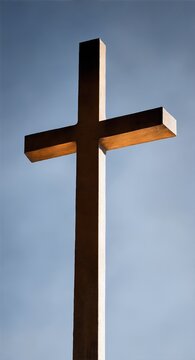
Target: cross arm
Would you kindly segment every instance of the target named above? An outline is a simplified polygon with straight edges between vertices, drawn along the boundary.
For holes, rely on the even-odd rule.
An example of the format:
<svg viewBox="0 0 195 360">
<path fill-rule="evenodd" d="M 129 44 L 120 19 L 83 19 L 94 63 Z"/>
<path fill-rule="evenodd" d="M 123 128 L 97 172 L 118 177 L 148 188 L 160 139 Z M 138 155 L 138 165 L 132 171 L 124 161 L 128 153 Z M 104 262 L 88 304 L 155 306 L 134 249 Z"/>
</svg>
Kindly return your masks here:
<svg viewBox="0 0 195 360">
<path fill-rule="evenodd" d="M 100 145 L 106 150 L 111 150 L 123 147 L 137 144 L 171 137 L 176 136 L 176 121 L 164 108 L 160 107 L 153 109 L 149 110 L 119 117 L 106 120 L 99 123 L 100 127 L 99 126 L 100 136 L 99 134 L 100 141 Z"/>
<path fill-rule="evenodd" d="M 24 149 L 25 154 L 31 162 L 34 162 L 47 159 L 64 155 L 72 154 L 72 153 L 76 152 L 76 131 L 77 125 L 72 125 L 74 126 L 70 126 L 53 130 L 38 133 L 25 136 L 25 140 Z"/>
</svg>

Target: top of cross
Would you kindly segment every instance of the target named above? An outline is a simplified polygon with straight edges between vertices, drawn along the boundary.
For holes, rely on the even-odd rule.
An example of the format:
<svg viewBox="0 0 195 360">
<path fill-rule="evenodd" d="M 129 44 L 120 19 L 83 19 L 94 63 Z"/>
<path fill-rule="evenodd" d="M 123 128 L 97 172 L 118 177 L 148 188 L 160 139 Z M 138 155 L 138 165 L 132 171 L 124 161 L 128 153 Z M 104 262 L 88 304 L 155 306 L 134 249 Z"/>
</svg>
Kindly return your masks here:
<svg viewBox="0 0 195 360">
<path fill-rule="evenodd" d="M 55 130 L 51 130 L 31 135 L 25 136 L 25 153 L 32 162 L 69 154 L 76 152 L 77 143 L 82 137 L 86 142 L 91 136 L 96 137 L 102 147 L 106 150 L 110 150 L 139 143 L 152 141 L 175 136 L 176 134 L 176 120 L 162 107 L 137 113 L 105 120 L 105 75 L 106 45 L 99 39 L 95 39 L 80 43 L 79 56 L 79 88 L 78 111 L 78 122 L 76 125 L 65 127 Z"/>
</svg>

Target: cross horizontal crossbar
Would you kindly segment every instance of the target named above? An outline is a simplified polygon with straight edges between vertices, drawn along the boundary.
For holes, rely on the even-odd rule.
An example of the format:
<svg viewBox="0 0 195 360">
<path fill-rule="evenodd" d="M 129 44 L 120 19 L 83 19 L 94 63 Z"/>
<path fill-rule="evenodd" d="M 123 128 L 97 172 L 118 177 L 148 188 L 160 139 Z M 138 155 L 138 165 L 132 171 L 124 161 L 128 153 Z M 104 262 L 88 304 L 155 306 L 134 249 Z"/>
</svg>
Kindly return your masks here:
<svg viewBox="0 0 195 360">
<path fill-rule="evenodd" d="M 108 119 L 97 123 L 97 128 L 94 134 L 90 135 L 99 139 L 99 143 L 105 151 L 138 144 L 176 136 L 176 121 L 173 116 L 168 113 L 163 107 L 153 109 L 149 110 L 114 118 Z M 75 153 L 77 148 L 76 144 L 79 137 L 79 133 L 78 129 L 79 123 L 75 125 L 61 128 L 55 130 L 51 130 L 30 135 L 25 136 L 25 153 L 31 162 L 34 162 L 51 158 Z"/>
</svg>

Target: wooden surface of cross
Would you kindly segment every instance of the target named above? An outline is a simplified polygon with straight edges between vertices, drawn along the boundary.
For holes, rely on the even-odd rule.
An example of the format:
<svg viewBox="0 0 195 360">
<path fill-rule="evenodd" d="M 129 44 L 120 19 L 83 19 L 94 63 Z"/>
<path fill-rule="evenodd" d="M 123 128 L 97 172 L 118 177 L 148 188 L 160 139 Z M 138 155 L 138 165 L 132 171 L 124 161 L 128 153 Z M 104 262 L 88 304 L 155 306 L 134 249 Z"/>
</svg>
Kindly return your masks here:
<svg viewBox="0 0 195 360">
<path fill-rule="evenodd" d="M 105 44 L 99 39 L 95 39 L 80 43 L 79 58 L 79 87 L 78 110 L 78 123 L 75 125 L 31 135 L 25 136 L 25 155 L 33 162 L 77 152 L 76 189 L 76 227 L 75 260 L 74 312 L 73 347 L 73 360 L 104 360 L 105 356 L 105 157 L 106 151 L 132 145 L 176 136 L 176 120 L 162 107 L 137 113 L 105 120 L 105 72 L 106 50 Z"/>
</svg>

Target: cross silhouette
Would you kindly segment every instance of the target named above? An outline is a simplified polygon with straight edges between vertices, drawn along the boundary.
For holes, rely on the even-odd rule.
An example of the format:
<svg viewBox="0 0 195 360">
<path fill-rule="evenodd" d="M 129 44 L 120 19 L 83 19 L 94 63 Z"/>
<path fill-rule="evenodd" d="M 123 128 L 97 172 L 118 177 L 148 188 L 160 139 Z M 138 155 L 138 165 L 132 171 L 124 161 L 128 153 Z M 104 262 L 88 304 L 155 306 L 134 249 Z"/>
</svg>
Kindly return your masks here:
<svg viewBox="0 0 195 360">
<path fill-rule="evenodd" d="M 25 155 L 33 162 L 77 152 L 76 193 L 76 227 L 75 260 L 74 314 L 73 349 L 73 360 L 104 360 L 105 356 L 105 234 L 105 151 L 137 144 L 176 136 L 176 121 L 163 107 L 105 120 L 105 71 L 106 49 L 105 45 L 99 38 L 80 43 L 79 56 L 79 87 L 78 110 L 78 123 L 75 125 L 25 136 Z"/>
</svg>

